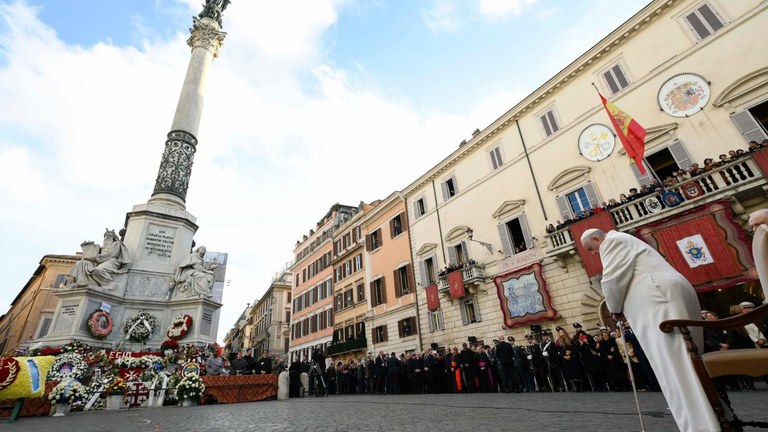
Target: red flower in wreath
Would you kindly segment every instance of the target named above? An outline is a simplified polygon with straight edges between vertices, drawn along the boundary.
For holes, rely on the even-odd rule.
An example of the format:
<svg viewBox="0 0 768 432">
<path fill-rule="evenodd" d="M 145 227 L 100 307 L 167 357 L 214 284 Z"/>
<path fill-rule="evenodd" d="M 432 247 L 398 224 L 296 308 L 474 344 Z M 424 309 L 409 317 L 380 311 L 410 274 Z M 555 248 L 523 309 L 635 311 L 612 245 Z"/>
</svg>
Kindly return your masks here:
<svg viewBox="0 0 768 432">
<path fill-rule="evenodd" d="M 104 339 L 112 332 L 113 326 L 113 321 L 110 315 L 106 312 L 102 310 L 95 310 L 89 317 L 87 322 L 89 330 L 93 337 L 99 339 Z"/>
<path fill-rule="evenodd" d="M 193 321 L 191 316 L 184 314 L 176 317 L 171 323 L 168 328 L 167 335 L 170 339 L 181 339 L 188 333 L 192 326 Z"/>
</svg>

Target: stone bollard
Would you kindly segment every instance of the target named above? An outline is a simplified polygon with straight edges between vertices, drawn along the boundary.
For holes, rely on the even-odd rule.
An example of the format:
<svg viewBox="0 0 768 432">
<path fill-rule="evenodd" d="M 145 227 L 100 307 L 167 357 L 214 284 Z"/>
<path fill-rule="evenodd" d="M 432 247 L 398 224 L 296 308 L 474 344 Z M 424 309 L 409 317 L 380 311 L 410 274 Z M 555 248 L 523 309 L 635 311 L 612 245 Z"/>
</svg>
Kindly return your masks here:
<svg viewBox="0 0 768 432">
<path fill-rule="evenodd" d="M 309 377 L 307 373 L 306 372 L 302 372 L 300 376 L 300 380 L 302 388 L 301 387 L 301 392 L 300 396 L 303 397 L 308 395 L 307 393 L 309 390 Z"/>
<path fill-rule="evenodd" d="M 289 400 L 290 383 L 289 374 L 287 371 L 284 371 L 279 374 L 278 380 L 278 384 L 277 399 L 280 400 Z"/>
</svg>

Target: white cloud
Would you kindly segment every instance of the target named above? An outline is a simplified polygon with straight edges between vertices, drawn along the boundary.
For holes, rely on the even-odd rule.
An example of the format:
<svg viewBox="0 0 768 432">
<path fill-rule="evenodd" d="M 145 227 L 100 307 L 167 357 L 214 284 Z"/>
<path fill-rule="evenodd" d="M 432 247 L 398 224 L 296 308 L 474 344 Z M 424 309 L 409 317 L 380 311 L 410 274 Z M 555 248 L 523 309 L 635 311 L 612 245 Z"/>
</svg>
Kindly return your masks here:
<svg viewBox="0 0 768 432">
<path fill-rule="evenodd" d="M 481 15 L 488 19 L 498 20 L 507 18 L 511 16 L 517 17 L 520 16 L 534 5 L 539 0 L 479 0 L 478 7 Z"/>
<path fill-rule="evenodd" d="M 453 143 L 477 126 L 463 118 L 438 112 L 423 117 L 404 100 L 390 98 L 325 62 L 320 41 L 323 32 L 335 23 L 339 1 L 309 1 L 303 7 L 274 3 L 240 2 L 224 15 L 224 26 L 229 35 L 211 69 L 187 205 L 200 226 L 194 240 L 212 251 L 229 252 L 228 272 L 219 335 L 226 333 L 245 307 L 267 289 L 273 274 L 291 260 L 294 243 L 336 202 L 350 204 L 382 198 L 408 184 L 453 149 Z M 85 47 L 65 44 L 24 4 L 0 5 L 0 18 L 7 26 L 0 33 L 0 106 L 14 108 L 0 110 L 0 161 L 3 207 L 15 210 L 0 213 L 0 251 L 6 258 L 0 266 L 10 286 L 21 289 L 44 254 L 74 254 L 84 239 L 98 240 L 105 227 L 119 229 L 131 207 L 149 199 L 189 58 L 186 29 L 190 23 L 176 23 L 181 30 L 170 40 L 144 40 L 140 48 L 118 47 L 104 43 Z M 0 293 L 0 304 L 4 310 L 17 293 L 12 289 Z M 199 8 L 199 0 L 189 1 L 190 12 Z M 138 33 L 148 33 L 137 19 Z"/>
<path fill-rule="evenodd" d="M 448 33 L 456 31 L 462 25 L 456 3 L 452 0 L 433 0 L 431 7 L 422 10 L 422 17 L 427 26 L 435 33 L 448 32 Z"/>
</svg>

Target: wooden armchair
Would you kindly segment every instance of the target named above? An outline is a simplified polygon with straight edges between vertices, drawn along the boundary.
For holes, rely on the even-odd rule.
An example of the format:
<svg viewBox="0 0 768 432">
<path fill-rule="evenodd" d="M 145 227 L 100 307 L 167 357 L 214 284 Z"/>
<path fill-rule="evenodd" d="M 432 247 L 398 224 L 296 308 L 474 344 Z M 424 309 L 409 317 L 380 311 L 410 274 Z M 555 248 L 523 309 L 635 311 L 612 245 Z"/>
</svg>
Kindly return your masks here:
<svg viewBox="0 0 768 432">
<path fill-rule="evenodd" d="M 691 336 L 688 327 L 701 327 L 706 330 L 732 330 L 749 324 L 758 322 L 768 314 L 768 304 L 764 304 L 747 313 L 727 318 L 710 321 L 698 320 L 668 320 L 663 322 L 658 326 L 663 333 L 671 333 L 675 327 L 680 328 L 682 335 L 686 341 L 692 362 L 710 403 L 714 410 L 723 431 L 741 431 L 743 426 L 748 426 L 768 428 L 768 422 L 743 422 L 734 415 L 732 420 L 726 419 L 726 411 L 722 401 L 729 403 L 724 390 L 720 394 L 714 383 L 713 378 L 732 375 L 745 375 L 756 377 L 768 375 L 768 349 L 740 349 L 712 352 L 701 355 Z"/>
</svg>

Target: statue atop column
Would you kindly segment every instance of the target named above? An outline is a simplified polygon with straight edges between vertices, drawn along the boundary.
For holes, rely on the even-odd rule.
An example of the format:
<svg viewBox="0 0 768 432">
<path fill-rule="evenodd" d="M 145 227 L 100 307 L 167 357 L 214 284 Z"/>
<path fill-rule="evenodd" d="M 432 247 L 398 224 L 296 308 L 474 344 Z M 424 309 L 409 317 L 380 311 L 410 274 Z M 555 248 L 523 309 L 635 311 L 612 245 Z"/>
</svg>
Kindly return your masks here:
<svg viewBox="0 0 768 432">
<path fill-rule="evenodd" d="M 174 278 L 171 282 L 171 290 L 175 290 L 180 293 L 184 293 L 188 297 L 201 297 L 208 298 L 212 297 L 212 289 L 215 278 L 214 270 L 219 266 L 215 263 L 207 263 L 203 260 L 207 250 L 205 246 L 200 246 L 181 262 Z"/>
<path fill-rule="evenodd" d="M 114 230 L 105 229 L 102 247 L 89 240 L 81 244 L 83 255 L 81 261 L 77 262 L 68 275 L 69 281 L 66 285 L 67 288 L 77 288 L 90 286 L 108 288 L 114 281 L 114 275 L 127 272 L 127 266 L 130 262 L 128 250 Z"/>
<path fill-rule="evenodd" d="M 216 21 L 219 25 L 219 27 L 223 27 L 222 24 L 222 14 L 223 12 L 231 2 L 228 0 L 206 0 L 203 6 L 203 11 L 198 15 L 200 19 L 207 17 L 212 19 Z"/>
</svg>

